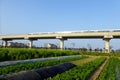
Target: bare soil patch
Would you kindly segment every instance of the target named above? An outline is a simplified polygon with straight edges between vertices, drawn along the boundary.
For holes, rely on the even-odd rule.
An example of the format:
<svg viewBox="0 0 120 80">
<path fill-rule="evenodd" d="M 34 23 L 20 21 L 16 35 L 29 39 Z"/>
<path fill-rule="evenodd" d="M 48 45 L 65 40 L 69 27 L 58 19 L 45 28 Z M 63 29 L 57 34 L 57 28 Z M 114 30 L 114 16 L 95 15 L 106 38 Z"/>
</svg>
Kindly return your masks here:
<svg viewBox="0 0 120 80">
<path fill-rule="evenodd" d="M 72 63 L 78 66 L 81 66 L 86 63 L 96 59 L 96 58 L 100 58 L 100 56 L 89 56 L 89 58 L 79 60 L 73 61 L 71 61 Z"/>
</svg>

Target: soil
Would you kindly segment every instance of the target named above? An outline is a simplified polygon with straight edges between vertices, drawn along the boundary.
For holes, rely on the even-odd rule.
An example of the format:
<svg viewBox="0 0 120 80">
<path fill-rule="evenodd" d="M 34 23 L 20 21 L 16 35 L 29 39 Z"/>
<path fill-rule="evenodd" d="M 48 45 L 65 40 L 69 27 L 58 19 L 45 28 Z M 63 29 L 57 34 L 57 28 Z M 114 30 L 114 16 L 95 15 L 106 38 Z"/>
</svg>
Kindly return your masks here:
<svg viewBox="0 0 120 80">
<path fill-rule="evenodd" d="M 82 59 L 74 61 L 71 61 L 72 63 L 78 66 L 82 66 L 84 64 L 96 59 L 96 58 L 100 58 L 100 56 L 89 56 L 89 58 Z"/>
</svg>

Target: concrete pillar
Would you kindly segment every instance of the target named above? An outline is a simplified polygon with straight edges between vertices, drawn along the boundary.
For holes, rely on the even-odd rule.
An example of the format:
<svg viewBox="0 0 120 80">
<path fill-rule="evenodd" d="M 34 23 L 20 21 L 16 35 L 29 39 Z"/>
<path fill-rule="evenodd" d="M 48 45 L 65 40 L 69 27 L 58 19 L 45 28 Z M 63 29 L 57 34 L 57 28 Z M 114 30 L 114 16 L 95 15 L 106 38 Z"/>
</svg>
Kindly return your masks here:
<svg viewBox="0 0 120 80">
<path fill-rule="evenodd" d="M 60 49 L 63 50 L 64 48 L 64 39 L 60 39 Z"/>
<path fill-rule="evenodd" d="M 7 47 L 7 40 L 4 40 L 3 44 L 2 44 L 4 48 Z"/>
<path fill-rule="evenodd" d="M 104 39 L 105 43 L 105 52 L 109 53 L 110 51 L 110 38 L 106 38 Z"/>
<path fill-rule="evenodd" d="M 33 40 L 31 38 L 29 41 L 29 48 L 32 48 L 33 42 Z"/>
</svg>

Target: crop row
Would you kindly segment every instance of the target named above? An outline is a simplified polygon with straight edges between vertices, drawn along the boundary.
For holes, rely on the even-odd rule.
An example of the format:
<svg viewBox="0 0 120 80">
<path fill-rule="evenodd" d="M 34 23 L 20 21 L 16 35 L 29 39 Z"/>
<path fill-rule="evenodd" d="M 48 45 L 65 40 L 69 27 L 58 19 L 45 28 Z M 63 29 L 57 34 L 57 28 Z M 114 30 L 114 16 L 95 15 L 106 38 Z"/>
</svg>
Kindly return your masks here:
<svg viewBox="0 0 120 80">
<path fill-rule="evenodd" d="M 103 56 L 102 58 L 94 59 L 96 60 L 87 63 L 82 66 L 78 66 L 70 70 L 65 72 L 66 73 L 59 74 L 56 76 L 52 78 L 48 78 L 48 80 L 87 80 L 94 71 L 105 61 L 105 59 Z"/>
<path fill-rule="evenodd" d="M 0 75 L 4 75 L 10 73 L 18 72 L 24 70 L 28 70 L 35 69 L 43 67 L 55 65 L 61 63 L 71 61 L 80 59 L 87 58 L 87 56 L 79 56 L 81 57 L 68 58 L 55 60 L 51 60 L 42 62 L 36 62 L 32 63 L 20 64 L 12 66 L 0 67 Z"/>
<path fill-rule="evenodd" d="M 108 62 L 101 73 L 98 79 L 99 80 L 119 80 L 120 78 L 120 72 L 119 74 L 120 70 L 120 60 L 117 58 L 112 58 L 114 57 L 110 58 Z"/>
<path fill-rule="evenodd" d="M 117 55 L 117 53 L 113 53 L 109 54 L 97 52 L 87 52 L 81 51 L 83 52 L 79 51 L 81 52 L 77 51 L 69 50 L 55 50 L 41 49 L 33 49 L 19 48 L 0 48 L 0 61 L 16 60 L 20 60 L 31 59 L 38 58 L 53 57 L 62 56 L 77 55 L 79 54 L 84 55 L 92 55 L 101 56 L 99 55 L 104 56 L 120 56 L 119 52 Z"/>
<path fill-rule="evenodd" d="M 83 55 L 89 55 L 102 56 L 111 56 L 120 57 L 120 52 L 116 52 L 108 54 L 101 52 L 92 52 L 80 51 L 80 54 Z"/>
<path fill-rule="evenodd" d="M 38 58 L 51 57 L 62 56 L 73 55 L 77 55 L 80 53 L 78 52 L 67 50 L 53 50 L 39 49 L 33 49 L 19 48 L 0 48 L 0 61 L 15 60 L 20 60 L 29 59 Z"/>
<path fill-rule="evenodd" d="M 116 70 L 116 79 L 119 80 L 120 78 L 120 58 L 117 63 Z"/>
</svg>

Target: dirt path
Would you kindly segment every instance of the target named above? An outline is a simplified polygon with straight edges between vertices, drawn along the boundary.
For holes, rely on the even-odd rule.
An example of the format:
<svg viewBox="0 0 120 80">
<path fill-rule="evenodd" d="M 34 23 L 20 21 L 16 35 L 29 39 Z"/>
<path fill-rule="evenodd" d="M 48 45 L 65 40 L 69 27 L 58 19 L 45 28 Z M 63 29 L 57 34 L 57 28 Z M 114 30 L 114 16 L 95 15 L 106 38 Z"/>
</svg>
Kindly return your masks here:
<svg viewBox="0 0 120 80">
<path fill-rule="evenodd" d="M 100 56 L 89 56 L 89 58 L 79 60 L 75 61 L 71 61 L 72 63 L 78 66 L 82 66 L 84 64 L 93 60 L 97 58 L 100 58 Z"/>
<path fill-rule="evenodd" d="M 104 62 L 93 74 L 90 78 L 89 80 L 96 80 L 100 74 L 104 67 L 108 61 L 108 57 Z"/>
</svg>

